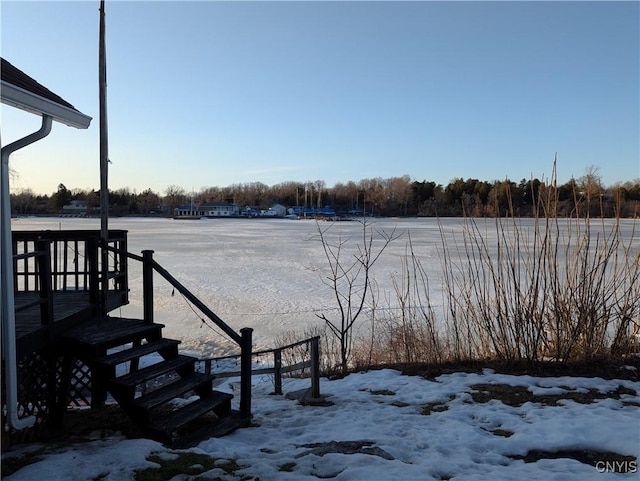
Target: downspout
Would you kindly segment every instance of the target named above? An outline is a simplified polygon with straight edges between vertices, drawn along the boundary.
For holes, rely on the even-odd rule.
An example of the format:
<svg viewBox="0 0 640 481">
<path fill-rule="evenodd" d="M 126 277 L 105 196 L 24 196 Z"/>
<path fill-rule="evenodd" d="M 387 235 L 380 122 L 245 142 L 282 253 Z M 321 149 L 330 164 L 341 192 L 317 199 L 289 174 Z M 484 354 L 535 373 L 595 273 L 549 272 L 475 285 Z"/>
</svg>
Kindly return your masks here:
<svg viewBox="0 0 640 481">
<path fill-rule="evenodd" d="M 5 363 L 5 374 L 7 421 L 11 429 L 20 430 L 34 425 L 36 420 L 35 416 L 19 418 L 17 408 L 18 404 L 17 367 L 14 287 L 13 272 L 13 260 L 11 226 L 11 214 L 9 176 L 9 158 L 12 153 L 45 137 L 50 133 L 52 125 L 52 116 L 43 115 L 41 128 L 37 131 L 8 145 L 1 148 L 1 169 L 0 173 L 1 195 L 1 207 L 2 219 L 0 242 L 1 247 L 0 266 L 1 271 L 0 286 L 2 294 L 1 316 L 2 326 L 2 340 L 3 356 Z"/>
</svg>

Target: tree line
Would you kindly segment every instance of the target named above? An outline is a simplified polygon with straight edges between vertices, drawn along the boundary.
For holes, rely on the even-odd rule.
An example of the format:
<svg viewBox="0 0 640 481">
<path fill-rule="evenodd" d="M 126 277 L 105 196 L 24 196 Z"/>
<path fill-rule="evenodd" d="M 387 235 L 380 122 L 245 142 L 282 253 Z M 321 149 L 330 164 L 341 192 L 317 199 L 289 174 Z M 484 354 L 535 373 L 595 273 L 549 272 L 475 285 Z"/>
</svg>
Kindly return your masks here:
<svg viewBox="0 0 640 481">
<path fill-rule="evenodd" d="M 596 169 L 591 168 L 580 178 L 572 178 L 562 185 L 536 178 L 515 182 L 508 179 L 500 181 L 484 181 L 473 178 L 455 178 L 445 185 L 426 180 L 418 181 L 406 175 L 400 177 L 363 179 L 357 182 L 338 183 L 329 188 L 323 180 L 301 182 L 289 181 L 270 186 L 259 182 L 239 183 L 224 187 L 205 187 L 196 192 L 190 192 L 176 185 L 169 185 L 162 194 L 147 189 L 139 193 L 126 187 L 109 192 L 110 215 L 172 215 L 175 208 L 180 205 L 222 201 L 234 203 L 242 207 L 268 208 L 275 204 L 321 208 L 329 205 L 338 212 L 363 212 L 376 216 L 457 216 L 488 217 L 503 216 L 511 212 L 519 216 L 532 216 L 541 199 L 555 198 L 554 212 L 561 216 L 574 215 L 577 209 L 592 216 L 620 217 L 632 217 L 640 212 L 640 179 L 604 186 Z M 74 201 L 85 201 L 89 209 L 99 210 L 101 193 L 96 190 L 68 189 L 62 182 L 51 195 L 38 195 L 28 188 L 11 194 L 12 212 L 17 215 L 57 214 L 63 212 L 63 207 Z"/>
</svg>

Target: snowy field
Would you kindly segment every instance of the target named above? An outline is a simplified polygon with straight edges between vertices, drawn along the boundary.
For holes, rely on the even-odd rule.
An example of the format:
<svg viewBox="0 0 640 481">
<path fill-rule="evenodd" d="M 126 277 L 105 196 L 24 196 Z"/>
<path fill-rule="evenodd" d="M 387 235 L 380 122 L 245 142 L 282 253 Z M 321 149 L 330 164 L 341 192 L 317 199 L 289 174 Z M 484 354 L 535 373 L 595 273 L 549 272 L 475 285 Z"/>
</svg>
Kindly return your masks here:
<svg viewBox="0 0 640 481">
<path fill-rule="evenodd" d="M 602 481 L 638 479 L 638 458 L 640 454 L 640 382 L 569 377 L 549 378 L 504 375 L 488 370 L 476 374 L 460 373 L 443 375 L 431 380 L 384 370 L 350 375 L 341 380 L 321 380 L 321 391 L 333 404 L 329 406 L 303 406 L 282 396 L 268 395 L 274 388 L 270 379 L 254 376 L 253 413 L 258 427 L 242 429 L 222 438 L 207 439 L 189 450 L 171 450 L 156 442 L 97 432 L 81 440 L 43 446 L 29 445 L 4 455 L 4 459 L 31 454 L 35 462 L 5 477 L 6 481 L 132 481 L 143 479 L 182 481 L 190 480 L 261 481 L 334 479 L 338 481 L 437 481 L 448 480 L 489 481 L 538 480 L 553 481 Z M 520 391 L 523 404 L 484 399 L 483 392 Z M 189 463 L 172 474 L 152 474 L 190 455 Z M 308 388 L 309 380 L 288 380 L 285 392 Z M 581 397 L 587 394 L 593 399 L 590 403 Z"/>
<path fill-rule="evenodd" d="M 154 250 L 154 258 L 228 324 L 237 331 L 244 327 L 253 327 L 255 349 L 273 348 L 275 339 L 290 333 L 303 333 L 308 327 L 322 324 L 316 314 L 324 313 L 329 317 L 337 308 L 332 291 L 322 281 L 328 275 L 327 262 L 317 235 L 318 226 L 323 229 L 330 227 L 329 236 L 334 241 L 339 238 L 346 242 L 347 250 L 362 242 L 362 225 L 358 222 L 319 223 L 284 219 L 237 219 L 175 220 L 156 218 L 111 218 L 109 228 L 127 230 L 129 251 L 136 254 L 146 249 Z M 375 229 L 398 235 L 374 267 L 373 276 L 380 301 L 378 308 L 394 308 L 392 277 L 400 275 L 403 256 L 407 254 L 409 238 L 429 277 L 431 302 L 437 307 L 443 305 L 441 288 L 443 267 L 442 246 L 443 236 L 454 257 L 458 248 L 463 250 L 463 220 L 458 218 L 443 218 L 439 224 L 437 219 L 373 219 Z M 201 323 L 201 314 L 193 311 L 189 303 L 157 274 L 155 280 L 155 321 L 165 324 L 164 336 L 182 340 L 181 348 L 208 356 L 221 356 L 236 350 L 225 336 Z M 99 229 L 99 219 L 63 218 L 13 218 L 12 229 L 19 230 Z M 142 277 L 139 263 L 130 262 L 130 304 L 111 314 L 142 318 Z M 489 247 L 495 244 L 497 235 L 494 220 L 479 219 L 477 223 Z M 635 253 L 640 249 L 640 236 L 633 234 L 637 221 L 622 220 L 622 239 L 633 241 Z M 520 233 L 533 232 L 532 219 L 524 219 Z M 597 232 L 602 223 L 592 220 L 592 229 Z M 614 224 L 607 219 L 605 230 Z"/>
<path fill-rule="evenodd" d="M 11 481 L 135 481 L 140 479 L 249 481 L 334 479 L 339 481 L 444 480 L 523 480 L 568 481 L 637 479 L 640 453 L 640 381 L 572 377 L 550 378 L 506 375 L 493 372 L 445 374 L 431 380 L 386 370 L 352 374 L 339 380 L 321 379 L 321 390 L 332 406 L 303 406 L 285 396 L 272 396 L 273 380 L 267 376 L 254 376 L 252 410 L 257 427 L 242 429 L 221 439 L 207 439 L 189 450 L 171 450 L 152 440 L 126 439 L 117 432 L 93 432 L 77 442 L 24 446 L 3 455 L 3 463 L 13 457 L 32 456 L 35 462 L 1 478 Z M 160 219 L 112 219 L 110 227 L 129 230 L 129 250 L 154 249 L 156 259 L 234 328 L 254 327 L 257 347 L 271 347 L 277 337 L 319 322 L 314 313 L 333 309 L 331 292 L 321 281 L 326 261 L 319 242 L 311 240 L 317 230 L 314 221 L 244 220 L 175 221 Z M 413 243 L 430 275 L 433 300 L 439 295 L 441 229 L 434 219 L 378 220 L 378 227 L 403 233 L 380 261 L 374 274 L 380 289 L 392 289 L 390 275 L 399 272 L 409 230 Z M 172 296 L 170 286 L 157 281 L 155 291 L 157 303 L 156 319 L 166 324 L 165 335 L 183 340 L 183 348 L 215 355 L 228 349 L 225 339 L 204 326 L 179 294 Z M 97 219 L 14 219 L 13 229 L 70 229 L 99 228 Z M 131 271 L 131 305 L 122 310 L 122 315 L 141 315 L 139 271 Z M 461 239 L 461 219 L 443 219 L 441 228 L 450 246 Z M 359 223 L 345 222 L 334 225 L 335 235 L 358 237 L 362 232 Z M 189 457 L 191 461 L 178 472 L 164 477 L 151 477 L 155 471 Z M 309 379 L 286 379 L 284 393 L 309 388 Z M 500 393 L 519 393 L 522 403 L 500 400 Z M 624 236 L 631 239 L 634 222 L 623 222 Z M 233 393 L 235 378 L 216 388 Z M 489 223 L 486 237 L 490 243 L 496 231 Z"/>
</svg>

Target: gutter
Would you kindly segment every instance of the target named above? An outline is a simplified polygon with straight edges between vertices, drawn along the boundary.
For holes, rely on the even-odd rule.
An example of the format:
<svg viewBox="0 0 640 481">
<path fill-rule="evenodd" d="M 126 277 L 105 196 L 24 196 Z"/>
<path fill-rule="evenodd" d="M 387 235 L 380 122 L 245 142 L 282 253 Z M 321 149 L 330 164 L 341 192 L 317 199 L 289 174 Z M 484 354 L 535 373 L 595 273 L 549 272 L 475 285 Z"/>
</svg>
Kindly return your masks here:
<svg viewBox="0 0 640 481">
<path fill-rule="evenodd" d="M 9 157 L 12 153 L 37 141 L 47 136 L 51 132 L 53 117 L 49 115 L 43 115 L 41 128 L 37 131 L 8 145 L 1 148 L 1 167 L 0 174 L 1 196 L 1 223 L 0 244 L 1 248 L 0 257 L 0 289 L 3 297 L 1 307 L 2 339 L 2 348 L 5 365 L 5 374 L 7 421 L 10 428 L 17 430 L 24 429 L 34 425 L 36 420 L 35 415 L 19 419 L 17 410 L 18 402 L 16 337 L 15 318 L 15 308 L 13 272 L 13 259 L 11 229 L 11 213 L 9 183 Z"/>
<path fill-rule="evenodd" d="M 84 129 L 88 128 L 92 118 L 74 109 L 65 106 L 48 99 L 3 80 L 0 83 L 2 94 L 2 103 L 39 115 L 43 115 L 50 116 L 54 120 L 76 128 Z"/>
</svg>

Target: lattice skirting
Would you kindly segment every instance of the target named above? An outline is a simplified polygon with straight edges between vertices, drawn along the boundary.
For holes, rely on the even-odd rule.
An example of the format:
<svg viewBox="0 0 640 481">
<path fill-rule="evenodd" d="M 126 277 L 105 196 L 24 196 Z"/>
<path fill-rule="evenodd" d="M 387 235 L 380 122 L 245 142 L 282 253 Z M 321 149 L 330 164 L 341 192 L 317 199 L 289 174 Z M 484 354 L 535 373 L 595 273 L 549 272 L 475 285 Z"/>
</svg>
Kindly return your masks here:
<svg viewBox="0 0 640 481">
<path fill-rule="evenodd" d="M 58 355 L 47 355 L 43 353 L 33 353 L 18 364 L 18 409 L 19 417 L 35 416 L 36 422 L 33 427 L 18 431 L 13 431 L 9 429 L 6 419 L 6 399 L 5 384 L 2 382 L 2 406 L 3 446 L 7 444 L 14 444 L 39 440 L 49 432 L 47 422 L 51 420 L 52 416 L 60 416 L 68 406 L 82 407 L 91 405 L 91 370 L 87 365 L 76 359 L 72 360 L 69 381 L 65 383 L 65 357 Z M 6 380 L 3 363 L 2 370 L 2 378 Z"/>
</svg>

